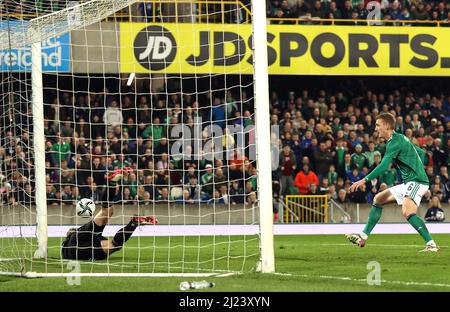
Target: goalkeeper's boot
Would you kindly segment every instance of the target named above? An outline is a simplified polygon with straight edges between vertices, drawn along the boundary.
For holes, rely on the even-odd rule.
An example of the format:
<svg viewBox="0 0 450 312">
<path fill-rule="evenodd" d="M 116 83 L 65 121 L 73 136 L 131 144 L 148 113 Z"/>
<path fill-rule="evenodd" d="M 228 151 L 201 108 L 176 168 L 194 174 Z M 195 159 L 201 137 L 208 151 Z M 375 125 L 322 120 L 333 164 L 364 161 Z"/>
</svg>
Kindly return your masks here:
<svg viewBox="0 0 450 312">
<path fill-rule="evenodd" d="M 347 234 L 346 236 L 349 241 L 354 244 L 360 247 L 364 247 L 365 245 L 366 240 L 361 237 L 360 234 Z"/>
<path fill-rule="evenodd" d="M 440 248 L 434 243 L 430 244 L 426 244 L 426 247 L 422 250 L 419 252 L 438 252 Z"/>
<path fill-rule="evenodd" d="M 134 216 L 133 215 L 132 220 L 136 225 L 154 225 L 158 224 L 158 220 L 157 220 L 156 216 L 144 216 L 140 217 L 138 216 Z"/>
<path fill-rule="evenodd" d="M 156 216 L 148 216 L 146 217 L 145 218 L 147 223 L 150 224 L 155 225 L 159 223 L 158 218 L 157 220 Z"/>
</svg>

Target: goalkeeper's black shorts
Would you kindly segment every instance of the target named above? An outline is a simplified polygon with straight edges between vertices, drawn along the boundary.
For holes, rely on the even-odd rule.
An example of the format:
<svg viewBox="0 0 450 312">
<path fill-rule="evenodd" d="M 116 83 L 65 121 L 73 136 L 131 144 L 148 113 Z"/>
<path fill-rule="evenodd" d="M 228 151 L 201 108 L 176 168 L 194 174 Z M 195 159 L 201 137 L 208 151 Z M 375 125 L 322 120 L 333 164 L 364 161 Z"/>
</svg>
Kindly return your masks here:
<svg viewBox="0 0 450 312">
<path fill-rule="evenodd" d="M 80 260 L 103 260 L 107 258 L 107 254 L 102 250 L 101 241 L 108 239 L 104 237 L 103 238 L 102 233 L 105 226 L 98 226 L 92 220 L 68 235 L 62 245 L 61 250 L 61 255 L 63 259 Z"/>
</svg>

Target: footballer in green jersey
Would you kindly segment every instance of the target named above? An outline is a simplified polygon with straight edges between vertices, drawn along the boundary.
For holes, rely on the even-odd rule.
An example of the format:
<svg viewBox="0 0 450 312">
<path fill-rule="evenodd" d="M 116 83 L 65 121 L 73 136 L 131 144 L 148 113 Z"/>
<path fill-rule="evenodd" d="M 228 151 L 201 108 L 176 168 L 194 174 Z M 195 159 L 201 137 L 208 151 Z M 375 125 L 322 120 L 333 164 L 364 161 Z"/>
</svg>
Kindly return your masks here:
<svg viewBox="0 0 450 312">
<path fill-rule="evenodd" d="M 409 223 L 415 228 L 425 241 L 426 247 L 421 251 L 430 252 L 437 252 L 439 249 L 429 233 L 424 221 L 416 214 L 423 195 L 429 190 L 429 181 L 424 169 L 423 160 L 423 151 L 417 147 L 404 135 L 394 131 L 395 123 L 395 117 L 389 113 L 383 113 L 377 116 L 375 129 L 378 133 L 380 138 L 386 139 L 386 151 L 380 164 L 371 171 L 367 176 L 351 185 L 350 192 L 354 192 L 362 185 L 376 178 L 386 171 L 391 163 L 399 170 L 402 179 L 402 183 L 391 187 L 377 194 L 374 198 L 373 205 L 369 213 L 368 220 L 362 232 L 358 234 L 350 234 L 346 235 L 350 242 L 363 248 L 371 232 L 380 219 L 382 211 L 382 205 L 395 201 L 402 206 L 402 213 Z"/>
</svg>

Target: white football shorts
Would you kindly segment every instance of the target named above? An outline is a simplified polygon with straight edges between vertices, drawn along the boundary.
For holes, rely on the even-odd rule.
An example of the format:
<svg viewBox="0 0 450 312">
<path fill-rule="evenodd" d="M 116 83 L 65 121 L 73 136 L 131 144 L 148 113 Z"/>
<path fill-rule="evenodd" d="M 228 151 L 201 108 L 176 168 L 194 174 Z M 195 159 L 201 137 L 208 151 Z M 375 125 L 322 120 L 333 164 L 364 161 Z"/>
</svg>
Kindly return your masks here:
<svg viewBox="0 0 450 312">
<path fill-rule="evenodd" d="M 411 181 L 404 184 L 400 184 L 389 188 L 389 190 L 396 200 L 398 205 L 402 205 L 404 197 L 409 196 L 415 203 L 419 207 L 422 198 L 429 188 L 429 186 L 416 182 Z"/>
</svg>

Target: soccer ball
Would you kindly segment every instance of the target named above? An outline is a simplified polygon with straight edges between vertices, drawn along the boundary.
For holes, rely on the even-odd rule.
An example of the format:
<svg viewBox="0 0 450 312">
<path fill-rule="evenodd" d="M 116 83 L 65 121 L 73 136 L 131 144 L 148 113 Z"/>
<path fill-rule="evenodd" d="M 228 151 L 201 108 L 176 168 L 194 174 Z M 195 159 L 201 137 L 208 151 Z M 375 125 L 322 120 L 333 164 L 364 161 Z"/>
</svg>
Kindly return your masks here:
<svg viewBox="0 0 450 312">
<path fill-rule="evenodd" d="M 88 198 L 81 198 L 77 203 L 76 208 L 76 212 L 78 216 L 85 217 L 91 217 L 93 214 L 95 210 L 95 205 L 94 201 Z"/>
<path fill-rule="evenodd" d="M 436 220 L 441 221 L 444 219 L 444 213 L 442 211 L 438 211 L 436 214 Z"/>
</svg>

